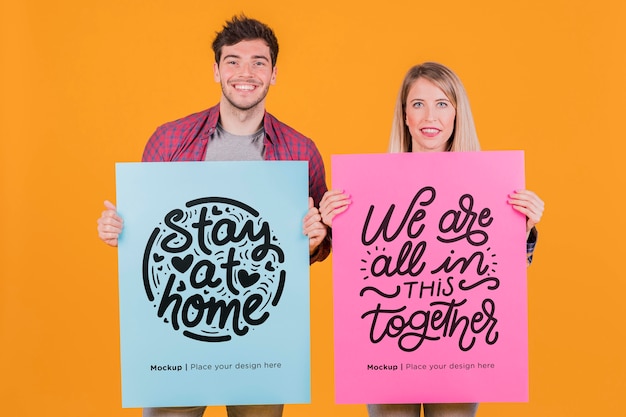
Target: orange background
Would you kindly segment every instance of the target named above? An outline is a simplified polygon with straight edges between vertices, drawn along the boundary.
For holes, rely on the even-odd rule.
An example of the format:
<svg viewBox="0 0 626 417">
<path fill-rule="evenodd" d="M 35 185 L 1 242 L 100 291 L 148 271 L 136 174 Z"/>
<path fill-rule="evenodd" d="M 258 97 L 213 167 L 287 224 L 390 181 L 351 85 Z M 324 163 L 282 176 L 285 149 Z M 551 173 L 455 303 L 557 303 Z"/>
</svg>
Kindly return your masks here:
<svg viewBox="0 0 626 417">
<path fill-rule="evenodd" d="M 315 140 L 328 166 L 331 153 L 385 152 L 396 91 L 408 66 L 427 60 L 443 62 L 458 72 L 468 91 L 483 149 L 525 149 L 528 186 L 547 202 L 535 262 L 529 271 L 530 335 L 530 402 L 509 404 L 481 404 L 479 416 L 575 416 L 623 414 L 626 373 L 624 354 L 624 214 L 624 134 L 619 130 L 626 103 L 625 3 L 619 0 L 440 1 L 367 3 L 354 1 L 240 1 L 236 7 L 213 1 L 70 1 L 1 0 L 0 13 L 0 162 L 1 176 L 0 257 L 1 414 L 15 416 L 140 416 L 139 409 L 121 409 L 116 251 L 106 247 L 97 239 L 96 224 L 104 199 L 115 197 L 114 162 L 139 160 L 147 138 L 158 125 L 216 104 L 220 90 L 212 80 L 210 42 L 225 20 L 242 11 L 273 26 L 280 42 L 277 85 L 270 90 L 268 110 Z M 312 404 L 286 406 L 285 416 L 366 416 L 365 406 L 333 404 L 331 259 L 312 268 Z M 213 407 L 206 415 L 225 416 L 224 407 Z"/>
</svg>

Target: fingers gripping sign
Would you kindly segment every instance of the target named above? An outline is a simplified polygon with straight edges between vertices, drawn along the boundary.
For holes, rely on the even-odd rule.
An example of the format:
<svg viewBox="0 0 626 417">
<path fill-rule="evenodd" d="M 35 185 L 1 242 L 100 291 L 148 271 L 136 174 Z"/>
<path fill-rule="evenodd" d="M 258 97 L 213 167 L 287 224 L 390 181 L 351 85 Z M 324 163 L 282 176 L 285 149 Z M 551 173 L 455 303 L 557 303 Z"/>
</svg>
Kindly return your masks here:
<svg viewBox="0 0 626 417">
<path fill-rule="evenodd" d="M 510 194 L 508 202 L 512 205 L 514 209 L 525 215 L 527 219 L 527 226 L 526 228 L 528 234 L 531 230 L 541 219 L 544 211 L 544 203 L 542 199 L 537 196 L 534 192 L 527 190 L 519 190 Z"/>
<path fill-rule="evenodd" d="M 118 239 L 123 227 L 123 221 L 117 213 L 115 205 L 107 200 L 104 203 L 105 208 L 97 222 L 98 235 L 101 240 L 110 246 L 117 247 L 118 243 Z"/>
<path fill-rule="evenodd" d="M 341 190 L 334 189 L 326 192 L 323 197 L 320 203 L 320 212 L 323 223 L 332 228 L 332 222 L 335 217 L 347 210 L 351 202 L 350 196 Z"/>
<path fill-rule="evenodd" d="M 322 219 L 318 208 L 314 206 L 314 202 L 312 197 L 309 197 L 309 209 L 303 220 L 303 233 L 309 237 L 309 248 L 310 254 L 313 254 L 317 248 L 323 241 L 327 234 L 327 227 L 322 223 Z"/>
</svg>

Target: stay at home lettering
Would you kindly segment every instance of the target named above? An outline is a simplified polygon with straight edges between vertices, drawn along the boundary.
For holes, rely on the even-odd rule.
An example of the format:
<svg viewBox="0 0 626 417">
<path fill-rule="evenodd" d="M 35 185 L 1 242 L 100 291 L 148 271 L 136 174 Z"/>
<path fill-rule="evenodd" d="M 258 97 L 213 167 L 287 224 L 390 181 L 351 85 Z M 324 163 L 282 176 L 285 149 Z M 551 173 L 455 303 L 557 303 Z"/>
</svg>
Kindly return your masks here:
<svg viewBox="0 0 626 417">
<path fill-rule="evenodd" d="M 285 254 L 269 223 L 253 208 L 240 201 L 221 197 L 206 197 L 187 202 L 185 207 L 171 209 L 154 229 L 146 245 L 143 262 L 143 283 L 148 300 L 153 303 L 156 315 L 175 330 L 190 338 L 205 342 L 226 342 L 237 336 L 244 336 L 252 329 L 265 323 L 281 299 L 286 279 Z"/>
<path fill-rule="evenodd" d="M 489 246 L 489 228 L 494 220 L 490 208 L 478 206 L 470 194 L 462 194 L 452 206 L 428 224 L 437 224 L 436 241 L 425 239 L 426 219 L 434 215 L 429 210 L 438 197 L 434 187 L 427 186 L 417 190 L 409 205 L 401 209 L 394 204 L 382 208 L 371 205 L 362 226 L 361 241 L 367 254 L 362 261 L 366 265 L 361 268 L 365 285 L 360 289 L 360 296 L 374 301 L 372 307 L 362 313 L 361 318 L 369 323 L 369 341 L 376 344 L 388 339 L 394 339 L 399 349 L 408 352 L 415 351 L 425 344 L 447 338 L 453 339 L 461 351 L 469 351 L 478 343 L 495 344 L 498 339 L 496 304 L 492 298 L 484 295 L 498 289 L 501 280 L 493 275 L 497 267 L 496 257 Z M 449 248 L 442 260 L 426 256 L 430 246 L 435 244 Z M 393 253 L 387 250 L 390 242 L 396 242 L 398 250 Z M 470 296 L 481 295 L 479 304 L 468 302 Z"/>
</svg>

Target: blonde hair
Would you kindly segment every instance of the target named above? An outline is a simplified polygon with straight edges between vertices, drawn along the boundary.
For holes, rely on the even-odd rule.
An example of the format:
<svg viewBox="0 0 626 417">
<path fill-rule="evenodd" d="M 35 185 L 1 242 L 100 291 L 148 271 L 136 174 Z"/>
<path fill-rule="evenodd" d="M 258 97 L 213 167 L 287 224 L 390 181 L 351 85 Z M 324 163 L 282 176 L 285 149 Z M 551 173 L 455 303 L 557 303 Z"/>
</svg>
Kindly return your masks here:
<svg viewBox="0 0 626 417">
<path fill-rule="evenodd" d="M 405 76 L 397 97 L 389 143 L 389 153 L 412 152 L 412 138 L 406 122 L 406 102 L 409 91 L 415 82 L 420 78 L 424 78 L 431 82 L 444 92 L 456 110 L 455 124 L 453 132 L 448 142 L 446 151 L 479 151 L 480 147 L 467 94 L 460 80 L 453 71 L 441 64 L 433 62 L 426 62 L 410 68 Z"/>
</svg>

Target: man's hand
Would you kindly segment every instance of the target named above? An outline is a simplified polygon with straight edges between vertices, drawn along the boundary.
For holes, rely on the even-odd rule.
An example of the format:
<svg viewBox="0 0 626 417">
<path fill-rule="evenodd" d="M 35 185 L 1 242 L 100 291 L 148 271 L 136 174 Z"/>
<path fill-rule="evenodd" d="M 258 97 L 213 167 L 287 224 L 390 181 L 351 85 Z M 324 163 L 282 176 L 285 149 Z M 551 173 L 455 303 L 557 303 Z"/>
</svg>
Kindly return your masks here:
<svg viewBox="0 0 626 417">
<path fill-rule="evenodd" d="M 97 225 L 98 235 L 101 240 L 110 246 L 117 247 L 118 243 L 118 239 L 123 227 L 123 222 L 117 213 L 115 205 L 107 200 L 104 203 L 106 209 L 102 212 L 101 216 L 97 221 Z"/>
<path fill-rule="evenodd" d="M 309 250 L 310 254 L 313 254 L 317 248 L 325 238 L 327 234 L 327 227 L 322 223 L 322 219 L 319 210 L 314 205 L 313 199 L 309 196 L 309 209 L 303 220 L 303 233 L 309 237 Z"/>
</svg>

